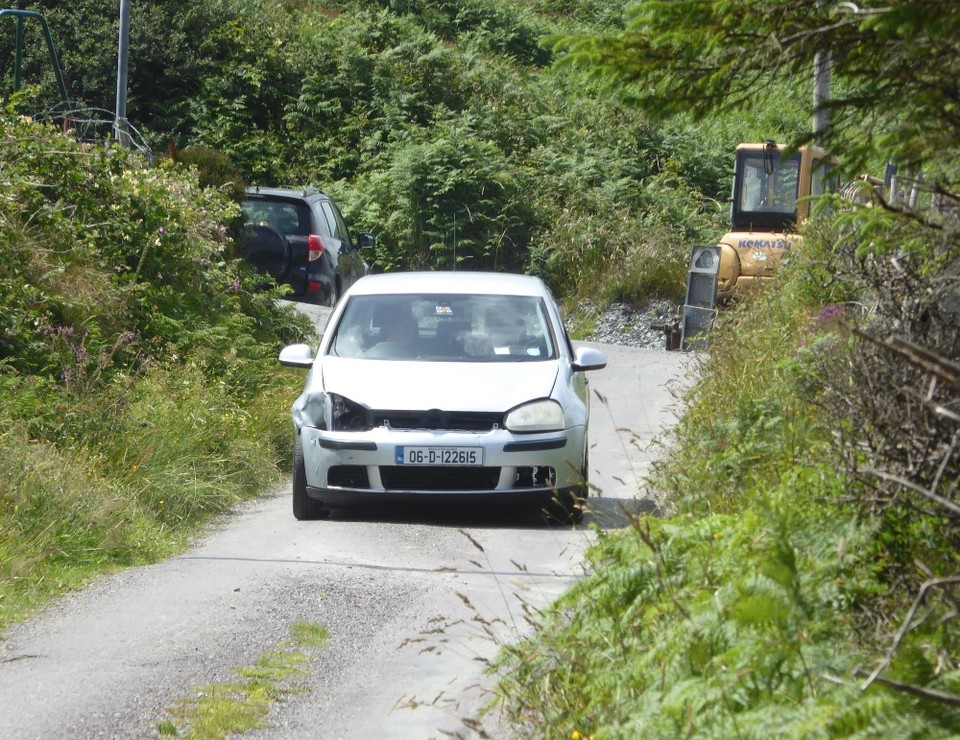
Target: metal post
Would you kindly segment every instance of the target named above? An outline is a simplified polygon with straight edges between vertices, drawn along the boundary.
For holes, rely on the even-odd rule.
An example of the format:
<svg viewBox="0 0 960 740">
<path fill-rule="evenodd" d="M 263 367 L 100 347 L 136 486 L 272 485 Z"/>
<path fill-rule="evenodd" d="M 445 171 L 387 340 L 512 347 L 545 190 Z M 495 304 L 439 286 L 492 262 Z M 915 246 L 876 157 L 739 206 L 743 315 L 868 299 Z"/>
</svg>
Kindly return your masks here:
<svg viewBox="0 0 960 740">
<path fill-rule="evenodd" d="M 23 45 L 23 24 L 25 19 L 35 19 L 41 24 L 47 44 L 50 61 L 55 74 L 61 96 L 62 105 L 64 110 L 70 109 L 70 104 L 52 36 L 44 16 L 35 11 L 30 11 L 14 9 L 2 9 L 0 13 L 0 17 L 12 16 L 17 18 L 14 92 L 18 91 L 22 80 L 22 74 L 21 70 Z"/>
<path fill-rule="evenodd" d="M 129 50 L 130 8 L 130 0 L 120 0 L 120 18 L 116 107 L 116 112 L 114 129 L 116 139 L 122 147 L 130 147 L 130 138 L 127 117 L 128 54 Z"/>
<path fill-rule="evenodd" d="M 830 95 L 832 64 L 832 56 L 829 50 L 816 51 L 814 60 L 815 74 L 813 97 L 813 107 L 814 111 L 813 124 L 813 132 L 816 138 L 825 133 L 829 127 L 830 119 L 829 109 L 824 106 L 830 99 Z M 817 10 L 823 10 L 824 0 L 817 0 Z"/>
<path fill-rule="evenodd" d="M 19 91 L 21 86 L 22 78 L 22 60 L 24 33 L 24 16 L 17 16 L 15 51 L 15 66 L 14 91 Z"/>
<path fill-rule="evenodd" d="M 830 100 L 830 95 L 832 64 L 832 56 L 829 51 L 818 51 L 815 56 L 815 78 L 813 98 L 814 115 L 813 120 L 813 133 L 818 136 L 826 132 L 830 122 L 830 113 L 825 104 Z"/>
<path fill-rule="evenodd" d="M 906 205 L 908 209 L 916 211 L 918 205 L 922 182 L 922 172 L 918 172 L 913 178 L 909 197 Z"/>
</svg>

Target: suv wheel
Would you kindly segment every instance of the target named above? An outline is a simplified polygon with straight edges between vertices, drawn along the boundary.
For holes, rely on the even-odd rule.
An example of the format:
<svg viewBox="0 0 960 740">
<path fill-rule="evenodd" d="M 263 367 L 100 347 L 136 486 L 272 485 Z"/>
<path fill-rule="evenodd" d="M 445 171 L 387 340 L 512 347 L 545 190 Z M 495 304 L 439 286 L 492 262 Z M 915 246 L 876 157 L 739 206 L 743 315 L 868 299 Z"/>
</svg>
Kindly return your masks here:
<svg viewBox="0 0 960 740">
<path fill-rule="evenodd" d="M 331 286 L 327 305 L 332 308 L 336 306 L 339 301 L 341 293 L 341 285 L 339 279 L 335 279 Z"/>
</svg>

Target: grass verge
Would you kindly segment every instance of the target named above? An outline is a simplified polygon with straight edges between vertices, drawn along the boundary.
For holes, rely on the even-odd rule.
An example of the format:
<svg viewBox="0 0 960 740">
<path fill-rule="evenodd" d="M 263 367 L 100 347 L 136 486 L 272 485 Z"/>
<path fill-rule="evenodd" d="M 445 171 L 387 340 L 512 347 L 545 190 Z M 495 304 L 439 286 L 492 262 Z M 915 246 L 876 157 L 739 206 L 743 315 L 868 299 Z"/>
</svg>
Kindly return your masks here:
<svg viewBox="0 0 960 740">
<path fill-rule="evenodd" d="M 897 612 L 910 604 L 884 580 L 887 542 L 877 521 L 862 516 L 855 497 L 858 487 L 841 462 L 815 370 L 822 355 L 846 352 L 846 341 L 819 328 L 809 307 L 786 290 L 768 295 L 730 315 L 715 337 L 688 411 L 677 428 L 670 453 L 651 483 L 666 494 L 671 514 L 665 518 L 637 517 L 624 532 L 597 532 L 598 543 L 588 553 L 589 576 L 545 613 L 536 636 L 502 651 L 500 693 L 519 735 L 612 738 L 661 737 L 803 737 L 816 736 L 951 737 L 960 732 L 960 711 L 894 685 L 957 695 L 960 672 L 949 657 L 955 623 L 945 605 L 928 604 L 888 666 L 887 680 L 868 685 L 863 679 L 882 660 Z"/>
<path fill-rule="evenodd" d="M 58 444 L 31 438 L 28 422 L 7 416 L 0 439 L 0 531 L 0 631 L 21 620 L 62 594 L 112 570 L 157 561 L 183 549 L 210 518 L 279 481 L 290 455 L 289 401 L 302 378 L 278 371 L 276 379 L 248 401 L 190 368 L 178 371 L 153 370 L 140 380 L 115 386 L 73 408 L 72 432 L 64 431 Z M 0 397 L 0 420 L 9 408 Z"/>
<path fill-rule="evenodd" d="M 180 700 L 170 711 L 171 719 L 158 723 L 157 730 L 161 737 L 181 737 L 199 740 L 210 740 L 232 736 L 268 727 L 266 719 L 273 705 L 298 692 L 297 681 L 305 676 L 309 668 L 310 656 L 307 651 L 321 649 L 327 645 L 329 631 L 321 625 L 310 623 L 297 623 L 291 627 L 291 640 L 280 645 L 276 650 L 263 654 L 254 665 L 238 669 L 236 681 L 204 686 L 197 689 L 194 696 Z"/>
</svg>

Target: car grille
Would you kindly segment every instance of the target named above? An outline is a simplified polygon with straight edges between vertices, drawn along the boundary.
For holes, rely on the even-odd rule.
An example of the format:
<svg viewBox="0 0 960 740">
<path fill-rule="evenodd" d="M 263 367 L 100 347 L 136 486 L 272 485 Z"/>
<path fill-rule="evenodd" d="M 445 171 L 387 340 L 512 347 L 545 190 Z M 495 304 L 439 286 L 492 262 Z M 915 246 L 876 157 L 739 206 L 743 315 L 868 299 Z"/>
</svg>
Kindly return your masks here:
<svg viewBox="0 0 960 740">
<path fill-rule="evenodd" d="M 386 424 L 395 429 L 413 430 L 420 429 L 483 432 L 489 431 L 502 424 L 503 414 L 496 412 L 468 412 L 430 410 L 426 411 L 374 411 L 375 426 Z"/>
<path fill-rule="evenodd" d="M 435 467 L 405 466 L 380 466 L 379 471 L 384 488 L 388 490 L 451 491 L 470 491 L 491 490 L 497 487 L 500 476 L 500 467 Z"/>
</svg>

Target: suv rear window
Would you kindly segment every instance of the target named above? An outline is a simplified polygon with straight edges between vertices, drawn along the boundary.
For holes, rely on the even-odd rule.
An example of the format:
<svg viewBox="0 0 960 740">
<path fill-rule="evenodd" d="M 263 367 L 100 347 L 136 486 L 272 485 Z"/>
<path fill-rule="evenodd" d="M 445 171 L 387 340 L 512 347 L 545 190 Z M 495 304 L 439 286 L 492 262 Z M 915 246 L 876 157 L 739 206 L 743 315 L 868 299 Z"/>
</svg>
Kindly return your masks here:
<svg viewBox="0 0 960 740">
<path fill-rule="evenodd" d="M 247 222 L 257 225 L 268 225 L 285 235 L 295 235 L 306 236 L 310 234 L 310 210 L 307 205 L 287 201 L 247 199 L 243 204 L 243 209 Z"/>
</svg>

